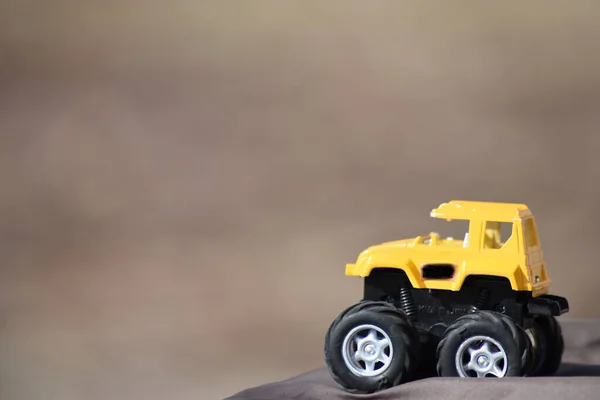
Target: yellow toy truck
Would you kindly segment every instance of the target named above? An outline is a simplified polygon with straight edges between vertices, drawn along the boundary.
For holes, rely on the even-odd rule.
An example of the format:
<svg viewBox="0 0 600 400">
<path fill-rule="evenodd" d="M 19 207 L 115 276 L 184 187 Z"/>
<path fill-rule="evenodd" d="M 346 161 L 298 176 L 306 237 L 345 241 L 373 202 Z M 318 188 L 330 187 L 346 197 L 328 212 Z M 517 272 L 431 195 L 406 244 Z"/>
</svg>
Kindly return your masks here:
<svg viewBox="0 0 600 400">
<path fill-rule="evenodd" d="M 431 216 L 449 221 L 458 220 L 468 221 L 468 230 L 462 239 L 444 238 L 435 233 L 374 245 L 361 252 L 355 263 L 346 265 L 346 275 L 364 279 L 363 299 L 340 313 L 327 329 L 324 348 L 325 362 L 334 380 L 347 391 L 355 393 L 373 393 L 421 377 L 433 376 L 473 378 L 553 375 L 560 365 L 564 347 L 562 333 L 556 317 L 569 311 L 568 300 L 549 294 L 550 283 L 534 217 L 529 208 L 523 204 L 466 201 L 449 201 L 431 211 Z M 502 224 L 508 227 L 507 238 L 502 237 Z"/>
</svg>

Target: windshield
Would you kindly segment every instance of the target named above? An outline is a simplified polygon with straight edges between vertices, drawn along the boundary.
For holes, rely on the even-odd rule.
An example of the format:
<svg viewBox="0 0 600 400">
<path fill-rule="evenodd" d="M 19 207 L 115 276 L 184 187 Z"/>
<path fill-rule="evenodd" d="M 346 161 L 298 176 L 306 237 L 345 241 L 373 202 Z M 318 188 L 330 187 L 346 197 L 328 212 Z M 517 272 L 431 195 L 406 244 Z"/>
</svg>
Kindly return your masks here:
<svg viewBox="0 0 600 400">
<path fill-rule="evenodd" d="M 469 220 L 454 220 L 448 221 L 441 219 L 434 218 L 436 219 L 432 219 L 430 227 L 430 232 L 438 233 L 441 239 L 447 239 L 464 240 L 469 231 Z M 423 234 L 424 237 L 428 234 Z"/>
</svg>

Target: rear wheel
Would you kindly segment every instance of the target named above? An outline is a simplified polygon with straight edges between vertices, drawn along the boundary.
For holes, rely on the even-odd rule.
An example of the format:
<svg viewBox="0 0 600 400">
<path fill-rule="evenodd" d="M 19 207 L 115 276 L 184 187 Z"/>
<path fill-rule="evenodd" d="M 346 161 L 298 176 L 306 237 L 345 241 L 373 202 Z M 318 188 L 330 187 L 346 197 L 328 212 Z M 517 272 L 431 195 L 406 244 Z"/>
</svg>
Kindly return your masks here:
<svg viewBox="0 0 600 400">
<path fill-rule="evenodd" d="M 536 362 L 532 375 L 537 376 L 547 376 L 554 375 L 560 367 L 564 350 L 564 341 L 560 325 L 554 316 L 539 316 L 535 318 L 533 328 L 533 336 L 537 339 Z"/>
<path fill-rule="evenodd" d="M 487 311 L 478 311 L 459 318 L 449 326 L 437 348 L 437 367 L 438 375 L 444 377 L 458 377 L 473 378 L 522 376 L 525 365 L 527 344 L 524 332 L 510 319 L 498 313 Z"/>
<path fill-rule="evenodd" d="M 347 310 L 332 323 L 327 332 L 325 340 L 325 361 L 334 380 L 348 391 L 356 393 L 370 393 L 396 386 L 407 379 L 415 369 L 419 342 L 414 329 L 402 312 L 392 305 L 382 302 L 363 302 Z"/>
<path fill-rule="evenodd" d="M 521 362 L 523 366 L 521 373 L 522 376 L 528 376 L 532 371 L 534 367 L 534 350 L 528 336 L 526 331 L 511 318 L 505 314 L 495 313 L 496 316 L 503 319 L 511 331 L 513 337 L 517 339 L 518 344 L 521 355 Z"/>
</svg>

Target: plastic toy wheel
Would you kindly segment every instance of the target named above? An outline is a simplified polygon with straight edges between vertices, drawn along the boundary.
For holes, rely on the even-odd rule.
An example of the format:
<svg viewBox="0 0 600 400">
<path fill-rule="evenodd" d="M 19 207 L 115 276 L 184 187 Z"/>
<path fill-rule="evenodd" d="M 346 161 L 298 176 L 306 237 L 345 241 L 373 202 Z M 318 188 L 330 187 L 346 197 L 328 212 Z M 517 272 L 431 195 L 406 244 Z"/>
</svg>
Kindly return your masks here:
<svg viewBox="0 0 600 400">
<path fill-rule="evenodd" d="M 500 318 L 504 319 L 507 325 L 511 330 L 513 336 L 518 339 L 518 344 L 521 354 L 521 360 L 522 366 L 521 376 L 529 376 L 535 367 L 535 352 L 532 343 L 524 329 L 516 324 L 515 321 L 505 314 L 497 313 L 495 315 Z"/>
<path fill-rule="evenodd" d="M 371 393 L 397 385 L 408 378 L 415 368 L 419 342 L 414 330 L 402 312 L 390 304 L 382 302 L 362 302 L 342 312 L 328 329 L 325 340 L 325 361 L 334 380 L 348 391 L 356 393 Z"/>
<path fill-rule="evenodd" d="M 527 342 L 524 331 L 519 328 L 513 321 L 503 315 L 488 311 L 479 311 L 459 318 L 449 326 L 437 348 L 437 367 L 438 375 L 445 377 L 481 378 L 490 377 L 500 378 L 512 376 L 522 376 L 527 358 L 526 354 Z"/>
<path fill-rule="evenodd" d="M 564 341 L 561 328 L 555 317 L 547 316 L 540 316 L 534 319 L 534 327 L 533 332 L 537 340 L 536 359 L 536 365 L 532 374 L 535 376 L 547 376 L 554 375 L 557 371 L 561 364 L 564 350 Z"/>
</svg>

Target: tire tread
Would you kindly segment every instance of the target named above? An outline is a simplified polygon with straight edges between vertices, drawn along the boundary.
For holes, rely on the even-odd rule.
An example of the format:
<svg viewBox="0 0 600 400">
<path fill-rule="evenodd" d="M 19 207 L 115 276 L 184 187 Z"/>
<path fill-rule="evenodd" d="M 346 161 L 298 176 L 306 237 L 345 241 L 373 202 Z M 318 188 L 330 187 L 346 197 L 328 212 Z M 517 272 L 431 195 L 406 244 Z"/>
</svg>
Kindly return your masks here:
<svg viewBox="0 0 600 400">
<path fill-rule="evenodd" d="M 436 365 L 436 369 L 438 376 L 442 376 L 442 367 L 441 352 L 448 340 L 449 336 L 454 332 L 463 329 L 465 324 L 471 322 L 487 322 L 491 324 L 500 326 L 504 330 L 510 333 L 514 342 L 518 344 L 520 352 L 522 355 L 527 345 L 524 331 L 508 317 L 502 314 L 495 312 L 486 310 L 482 310 L 465 315 L 456 319 L 446 330 L 436 349 L 436 357 L 437 361 Z"/>
<path fill-rule="evenodd" d="M 329 346 L 331 334 L 340 323 L 347 318 L 360 312 L 369 312 L 382 314 L 391 316 L 395 318 L 397 324 L 401 329 L 400 333 L 406 345 L 407 353 L 405 369 L 405 373 L 399 375 L 391 382 L 381 382 L 380 387 L 376 390 L 380 390 L 399 385 L 405 375 L 409 375 L 415 370 L 418 359 L 418 347 L 419 339 L 415 329 L 408 319 L 406 315 L 402 310 L 387 302 L 383 301 L 362 301 L 349 307 L 340 313 L 337 317 L 330 325 L 325 336 L 325 344 L 324 353 L 326 365 L 334 381 L 343 387 L 347 392 L 355 394 L 365 394 L 369 392 L 349 386 L 336 372 L 336 368 L 332 365 Z"/>
</svg>

